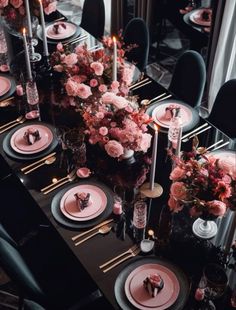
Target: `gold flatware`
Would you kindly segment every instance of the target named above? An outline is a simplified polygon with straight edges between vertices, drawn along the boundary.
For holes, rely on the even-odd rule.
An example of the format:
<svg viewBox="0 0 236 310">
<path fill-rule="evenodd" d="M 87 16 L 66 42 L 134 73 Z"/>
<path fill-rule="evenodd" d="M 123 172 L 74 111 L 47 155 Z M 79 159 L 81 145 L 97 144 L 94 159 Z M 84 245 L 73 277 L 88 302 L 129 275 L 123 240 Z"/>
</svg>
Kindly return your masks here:
<svg viewBox="0 0 236 310">
<path fill-rule="evenodd" d="M 64 177 L 59 179 L 55 182 L 51 183 L 45 187 L 40 190 L 43 192 L 56 185 L 60 183 L 65 180 L 72 178 L 76 173 L 76 172 L 75 168 L 74 170 L 72 170 L 69 174 Z"/>
<path fill-rule="evenodd" d="M 231 142 L 228 141 L 219 146 L 213 149 L 211 152 L 213 152 L 229 144 Z"/>
<path fill-rule="evenodd" d="M 55 156 L 51 156 L 53 157 L 50 157 L 41 163 L 30 169 L 25 172 L 25 174 L 28 174 L 35 170 L 44 165 L 49 165 L 55 162 L 56 161 L 56 157 Z"/>
<path fill-rule="evenodd" d="M 15 98 L 14 96 L 7 98 L 1 101 L 0 102 L 0 107 L 4 107 L 9 105 L 11 100 Z"/>
<path fill-rule="evenodd" d="M 138 247 L 129 254 L 120 260 L 116 262 L 107 268 L 105 269 L 103 269 L 103 273 L 105 273 L 117 266 L 123 262 L 129 259 L 130 258 L 137 256 L 140 252 L 141 251 L 139 247 Z"/>
<path fill-rule="evenodd" d="M 131 90 L 136 90 L 151 83 L 153 82 L 150 80 L 145 83 L 143 83 L 137 86 L 132 88 Z"/>
<path fill-rule="evenodd" d="M 12 124 L 17 123 L 23 119 L 23 116 L 19 116 L 18 118 L 5 124 L 1 126 L 0 125 L 0 130 L 11 125 Z"/>
<path fill-rule="evenodd" d="M 65 184 L 71 182 L 75 180 L 77 176 L 75 175 L 71 177 L 64 181 L 59 183 L 60 184 L 56 183 L 54 184 L 57 184 L 53 187 L 52 187 L 46 191 L 43 191 L 43 194 L 47 194 L 51 192 L 59 187 L 60 187 Z"/>
<path fill-rule="evenodd" d="M 195 136 L 196 136 L 210 129 L 211 128 L 213 127 L 211 126 L 209 126 L 199 131 L 184 139 L 182 139 L 182 142 L 187 142 L 188 141 Z"/>
<path fill-rule="evenodd" d="M 104 235 L 110 232 L 112 228 L 112 226 L 106 225 L 99 228 L 99 229 L 90 235 L 86 237 L 80 241 L 79 240 L 76 244 L 75 242 L 75 246 L 77 246 L 86 241 L 94 236 L 98 234 L 100 234 Z"/>
<path fill-rule="evenodd" d="M 57 22 L 65 19 L 65 17 L 61 17 L 61 18 L 56 19 L 52 22 Z"/>
<path fill-rule="evenodd" d="M 186 138 L 194 133 L 207 126 L 208 124 L 209 123 L 204 123 L 204 124 L 196 128 L 190 132 L 182 136 L 182 140 Z"/>
<path fill-rule="evenodd" d="M 170 94 L 154 102 L 159 102 L 169 98 L 173 96 Z"/>
<path fill-rule="evenodd" d="M 64 43 L 65 47 L 67 45 L 76 43 L 85 39 L 89 36 L 85 34 L 85 35 L 72 39 L 71 40 Z"/>
<path fill-rule="evenodd" d="M 212 145 L 206 148 L 206 152 L 207 151 L 213 148 L 217 145 L 221 143 L 222 141 L 223 143 L 223 139 L 220 140 Z"/>
<path fill-rule="evenodd" d="M 102 269 L 107 266 L 111 264 L 113 262 L 126 255 L 129 254 L 133 253 L 133 251 L 137 249 L 139 246 L 136 244 L 134 245 L 126 251 L 120 254 L 109 260 L 105 263 L 99 266 L 100 269 Z"/>
<path fill-rule="evenodd" d="M 141 79 L 141 80 L 133 84 L 129 87 L 130 91 L 133 87 L 135 87 L 148 81 L 149 81 L 149 78 L 144 78 L 146 79 Z"/>
<path fill-rule="evenodd" d="M 23 172 L 29 169 L 35 165 L 36 165 L 42 162 L 55 155 L 56 153 L 57 152 L 52 152 L 54 153 L 51 153 L 48 155 L 42 158 L 37 161 L 30 164 L 20 169 L 22 172 Z"/>
<path fill-rule="evenodd" d="M 88 47 L 88 51 L 92 51 L 98 48 L 99 47 L 101 46 L 98 45 L 94 45 L 96 46 L 93 46 L 89 48 Z"/>
<path fill-rule="evenodd" d="M 72 240 L 73 241 L 74 241 L 79 238 L 89 233 L 94 231 L 94 230 L 98 229 L 103 226 L 112 222 L 113 222 L 113 219 L 108 219 L 110 220 L 106 220 L 103 222 L 90 229 L 86 231 L 76 235 L 71 238 Z"/>
<path fill-rule="evenodd" d="M 166 95 L 166 93 L 163 93 L 159 95 L 149 100 L 150 99 L 144 99 L 141 101 L 141 105 L 142 105 L 146 106 L 149 105 L 154 102 L 158 99 Z"/>
<path fill-rule="evenodd" d="M 21 124 L 25 122 L 26 120 L 27 119 L 23 117 L 22 119 L 16 122 L 13 122 L 15 123 L 11 125 L 1 130 L 0 129 L 0 134 L 3 133 L 8 130 L 18 125 L 19 124 Z"/>
</svg>

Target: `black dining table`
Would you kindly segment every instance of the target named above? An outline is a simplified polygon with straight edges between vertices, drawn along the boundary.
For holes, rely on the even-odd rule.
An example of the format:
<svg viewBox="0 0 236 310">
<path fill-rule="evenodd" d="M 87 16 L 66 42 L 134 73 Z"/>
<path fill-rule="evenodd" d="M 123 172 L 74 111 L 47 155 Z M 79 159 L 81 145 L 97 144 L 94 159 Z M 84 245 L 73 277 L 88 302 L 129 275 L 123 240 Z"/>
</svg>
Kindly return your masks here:
<svg viewBox="0 0 236 310">
<path fill-rule="evenodd" d="M 197 304 L 194 298 L 194 292 L 203 267 L 209 257 L 209 253 L 214 251 L 218 245 L 217 236 L 210 240 L 201 240 L 194 236 L 191 230 L 191 221 L 185 213 L 176 214 L 172 219 L 173 225 L 169 246 L 161 251 L 155 250 L 148 254 L 142 253 L 122 263 L 105 274 L 98 266 L 131 247 L 134 243 L 132 228 L 126 232 L 125 238 L 118 238 L 114 230 L 103 236 L 97 235 L 76 247 L 72 239 L 74 235 L 87 229 L 83 227 L 69 227 L 56 220 L 52 213 L 52 203 L 74 184 L 83 184 L 84 180 L 78 179 L 55 190 L 45 195 L 39 189 L 51 183 L 53 178 L 60 178 L 67 174 L 66 166 L 61 164 L 60 155 L 62 150 L 59 142 L 52 151 L 56 152 L 56 161 L 51 165 L 45 165 L 27 175 L 20 171 L 22 167 L 37 160 L 33 158 L 29 160 L 22 158 L 14 158 L 1 146 L 0 153 L 1 169 L 0 173 L 1 187 L 1 194 L 14 192 L 14 184 L 18 184 L 21 191 L 28 195 L 35 205 L 29 212 L 29 218 L 25 220 L 30 221 L 30 215 L 35 217 L 39 216 L 40 220 L 52 227 L 61 238 L 61 242 L 65 244 L 89 274 L 108 302 L 110 309 L 117 309 L 121 308 L 134 309 L 127 301 L 123 304 L 115 294 L 119 294 L 119 287 L 127 274 L 122 275 L 122 271 L 127 269 L 131 263 L 138 264 L 139 258 L 151 262 L 157 258 L 178 267 L 186 277 L 188 284 L 184 305 L 179 305 L 180 309 L 194 309 Z M 87 164 L 93 172 L 92 176 L 88 178 L 89 182 L 103 184 L 113 193 L 115 178 L 116 173 L 122 178 L 127 179 L 142 167 L 143 155 L 138 155 L 132 163 L 127 161 L 121 162 L 106 157 L 94 147 L 87 145 Z M 155 179 L 163 188 L 163 194 L 159 197 L 151 200 L 149 204 L 149 219 L 146 229 L 146 233 L 150 228 L 156 234 L 159 227 L 164 223 L 170 183 L 169 176 L 171 169 L 171 163 L 167 156 L 166 149 L 168 145 L 167 128 L 159 132 L 156 172 Z M 230 142 L 223 149 L 235 151 L 231 139 L 211 124 L 209 130 L 199 135 L 199 146 L 208 147 L 216 142 L 216 137 L 224 143 Z M 150 83 L 131 92 L 139 98 L 139 102 L 144 99 L 151 99 L 165 92 L 170 95 L 170 92 L 149 76 Z M 62 119 L 57 106 L 50 105 L 45 95 L 42 101 L 42 122 L 50 123 L 53 128 L 58 128 Z M 1 222 L 9 226 L 11 221 L 17 225 L 17 219 L 13 217 L 26 210 L 23 199 L 17 204 L 9 210 L 7 202 L 1 205 Z M 18 116 L 21 111 L 22 99 L 16 96 L 13 106 L 8 109 L 0 108 L 0 125 Z M 217 304 L 217 309 L 226 309 L 229 305 L 229 295 L 226 294 Z M 203 124 L 208 121 L 198 116 L 197 120 L 192 128 L 188 128 L 184 134 Z M 182 144 L 182 150 L 190 150 L 192 145 L 192 139 Z M 0 134 L 0 142 L 3 146 L 9 131 Z M 86 40 L 92 46 L 96 44 L 96 39 L 90 36 Z M 170 101 L 174 103 L 181 99 L 172 94 Z M 219 222 L 218 230 L 222 232 L 224 223 Z M 153 135 L 153 129 L 150 125 L 149 132 Z M 107 217 L 113 218 L 111 211 Z M 182 239 L 187 234 L 189 238 Z M 151 155 L 151 148 L 147 153 Z M 221 245 L 228 241 L 224 240 Z M 42 91 L 42 95 L 47 92 Z M 49 108 L 51 113 L 49 118 Z M 65 118 L 70 116 L 65 114 Z M 130 208 L 132 215 L 132 206 Z M 116 284 L 118 279 L 120 283 Z"/>
</svg>

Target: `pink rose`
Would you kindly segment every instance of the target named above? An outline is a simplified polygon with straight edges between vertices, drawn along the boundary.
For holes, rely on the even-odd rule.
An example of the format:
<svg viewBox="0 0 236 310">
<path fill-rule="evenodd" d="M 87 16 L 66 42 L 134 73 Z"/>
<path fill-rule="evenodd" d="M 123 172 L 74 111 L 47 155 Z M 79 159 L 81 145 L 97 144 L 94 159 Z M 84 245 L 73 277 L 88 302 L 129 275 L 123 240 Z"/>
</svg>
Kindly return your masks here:
<svg viewBox="0 0 236 310">
<path fill-rule="evenodd" d="M 79 84 L 73 80 L 72 79 L 68 79 L 65 85 L 65 87 L 66 91 L 69 96 L 77 96 L 78 90 L 78 86 Z"/>
<path fill-rule="evenodd" d="M 107 127 L 100 127 L 99 130 L 99 135 L 100 133 L 103 137 L 104 136 L 108 134 L 108 130 Z"/>
<path fill-rule="evenodd" d="M 200 211 L 195 207 L 191 207 L 193 208 L 190 208 L 189 212 L 190 216 L 196 218 L 194 217 L 198 217 L 202 215 L 202 211 Z"/>
<path fill-rule="evenodd" d="M 218 163 L 219 163 L 219 167 L 226 173 L 230 175 L 235 179 L 236 179 L 236 159 L 234 154 L 233 156 L 228 158 L 224 158 L 220 159 Z"/>
<path fill-rule="evenodd" d="M 99 62 L 94 62 L 92 63 L 91 63 L 90 67 L 93 69 L 96 75 L 101 76 L 103 74 L 104 68 L 103 64 L 102 64 Z"/>
<path fill-rule="evenodd" d="M 96 116 L 98 119 L 103 119 L 104 117 L 104 113 L 102 112 L 98 112 L 97 111 Z"/>
<path fill-rule="evenodd" d="M 19 10 L 18 8 L 20 15 L 24 16 L 25 14 L 25 9 L 22 5 L 20 8 L 19 6 Z"/>
<path fill-rule="evenodd" d="M 107 90 L 107 86 L 105 84 L 101 84 L 98 89 L 99 89 L 100 92 L 104 92 L 104 94 Z"/>
<path fill-rule="evenodd" d="M 117 109 L 121 109 L 125 108 L 128 104 L 128 102 L 124 97 L 118 96 L 114 96 L 113 99 L 112 103 Z"/>
<path fill-rule="evenodd" d="M 224 215 L 226 211 L 226 207 L 225 203 L 222 202 L 217 200 L 215 200 L 207 202 L 207 206 L 210 214 L 212 214 L 216 216 L 222 216 Z"/>
<path fill-rule="evenodd" d="M 151 144 L 152 135 L 147 133 L 145 133 L 141 135 L 141 138 L 139 142 L 139 148 L 138 146 L 139 150 L 140 150 L 145 153 L 146 153 Z"/>
<path fill-rule="evenodd" d="M 186 173 L 187 172 L 183 169 L 177 166 L 178 167 L 175 167 L 172 171 L 170 175 L 170 179 L 173 181 L 179 180 L 179 179 L 183 178 Z"/>
<path fill-rule="evenodd" d="M 170 190 L 171 195 L 173 195 L 175 199 L 184 200 L 187 198 L 187 191 L 184 183 L 182 182 L 175 182 L 173 183 L 172 184 Z"/>
<path fill-rule="evenodd" d="M 134 70 L 134 66 L 133 65 L 130 67 L 125 67 L 122 74 L 122 79 L 125 84 L 126 82 L 126 85 L 130 85 L 132 83 L 133 79 Z"/>
<path fill-rule="evenodd" d="M 44 6 L 44 10 L 45 14 L 49 15 L 50 14 L 55 11 L 56 11 L 57 3 L 57 1 L 53 1 L 55 2 L 50 2 L 45 8 Z"/>
<path fill-rule="evenodd" d="M 14 8 L 20 8 L 18 7 L 22 6 L 23 2 L 23 0 L 10 0 L 10 2 Z"/>
<path fill-rule="evenodd" d="M 195 292 L 195 299 L 198 301 L 202 301 L 204 299 L 205 295 L 205 290 L 200 288 L 197 288 Z"/>
<path fill-rule="evenodd" d="M 60 41 L 57 45 L 57 50 L 60 52 L 64 52 L 64 48 L 62 43 Z"/>
<path fill-rule="evenodd" d="M 176 213 L 182 210 L 183 206 L 184 205 L 180 205 L 178 201 L 171 195 L 170 196 L 168 201 L 168 205 L 171 211 Z"/>
<path fill-rule="evenodd" d="M 119 157 L 124 154 L 124 149 L 122 145 L 118 142 L 114 140 L 110 140 L 105 146 L 105 149 L 108 155 L 115 158 Z"/>
<path fill-rule="evenodd" d="M 113 81 L 111 85 L 111 89 L 113 91 L 111 92 L 118 93 L 119 83 L 118 81 Z"/>
<path fill-rule="evenodd" d="M 103 103 L 105 104 L 109 104 L 112 103 L 115 96 L 114 93 L 108 92 L 107 92 L 103 94 L 101 98 Z"/>
<path fill-rule="evenodd" d="M 9 1 L 7 0 L 0 0 L 0 8 L 2 8 L 6 7 L 9 3 Z"/>
<path fill-rule="evenodd" d="M 77 94 L 80 98 L 85 99 L 87 99 L 91 94 L 92 96 L 91 88 L 88 86 L 82 83 L 78 85 Z"/>
<path fill-rule="evenodd" d="M 16 92 L 18 96 L 23 96 L 24 92 L 22 85 L 17 85 L 16 88 Z"/>
<path fill-rule="evenodd" d="M 65 56 L 62 62 L 69 66 L 72 66 L 76 64 L 78 59 L 77 58 L 77 54 L 73 53 L 66 55 Z"/>
<path fill-rule="evenodd" d="M 57 72 L 63 72 L 64 69 L 62 65 L 56 65 L 52 68 Z"/>
<path fill-rule="evenodd" d="M 98 85 L 98 81 L 95 79 L 91 79 L 90 82 L 90 86 L 92 87 L 96 87 Z"/>
</svg>

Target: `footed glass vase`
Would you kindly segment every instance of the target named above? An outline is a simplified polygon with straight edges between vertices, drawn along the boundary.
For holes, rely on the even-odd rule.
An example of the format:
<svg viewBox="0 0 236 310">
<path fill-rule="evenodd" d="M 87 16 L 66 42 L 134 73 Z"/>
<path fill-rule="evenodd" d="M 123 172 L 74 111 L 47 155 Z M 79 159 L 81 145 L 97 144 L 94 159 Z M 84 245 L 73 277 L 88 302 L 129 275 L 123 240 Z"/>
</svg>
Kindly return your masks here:
<svg viewBox="0 0 236 310">
<path fill-rule="evenodd" d="M 210 216 L 202 216 L 194 221 L 192 228 L 194 234 L 198 237 L 202 239 L 210 239 L 214 237 L 217 234 L 218 230 L 217 224 L 215 223 L 215 219 L 218 217 Z"/>
</svg>

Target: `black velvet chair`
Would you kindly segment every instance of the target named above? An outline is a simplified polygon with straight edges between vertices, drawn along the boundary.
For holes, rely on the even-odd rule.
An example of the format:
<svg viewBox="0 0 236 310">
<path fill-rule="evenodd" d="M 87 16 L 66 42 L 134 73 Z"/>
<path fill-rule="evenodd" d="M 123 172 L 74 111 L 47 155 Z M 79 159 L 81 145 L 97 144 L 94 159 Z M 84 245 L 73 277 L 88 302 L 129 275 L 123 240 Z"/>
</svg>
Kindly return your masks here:
<svg viewBox="0 0 236 310">
<path fill-rule="evenodd" d="M 79 267 L 74 266 L 74 268 L 70 265 L 63 266 L 57 263 L 59 262 L 64 253 L 57 253 L 57 255 L 54 259 L 54 265 L 47 266 L 42 256 L 38 258 L 38 265 L 42 259 L 43 265 L 40 273 L 35 272 L 33 269 L 21 254 L 19 250 L 0 236 L 0 262 L 3 269 L 18 286 L 20 294 L 19 310 L 23 304 L 23 299 L 26 298 L 40 304 L 48 310 L 66 310 L 74 307 L 74 309 L 81 309 L 93 300 L 88 293 L 89 292 L 92 297 L 95 290 L 88 292 L 92 288 L 85 275 L 81 271 Z"/>
<path fill-rule="evenodd" d="M 216 97 L 214 103 L 212 110 L 207 120 L 232 139 L 236 139 L 236 79 L 231 79 L 223 84 L 218 92 Z"/>
<path fill-rule="evenodd" d="M 202 98 L 205 85 L 206 81 L 206 70 L 205 63 L 201 55 L 197 52 L 192 50 L 188 50 L 183 53 L 177 61 L 174 70 L 170 85 L 169 90 L 174 94 L 181 100 L 182 100 L 188 104 L 193 107 L 198 107 L 201 103 Z"/>
<path fill-rule="evenodd" d="M 124 43 L 127 45 L 132 44 L 136 44 L 137 46 L 130 51 L 125 53 L 125 57 L 126 56 L 128 61 L 134 63 L 138 67 L 140 71 L 144 71 L 146 67 L 148 62 L 149 48 L 150 43 L 149 32 L 148 28 L 143 19 L 139 18 L 134 18 L 129 21 L 124 30 L 123 35 L 124 39 Z"/>
<path fill-rule="evenodd" d="M 84 3 L 82 11 L 82 17 L 81 21 L 80 26 L 96 38 L 100 39 L 104 35 L 105 15 L 105 9 L 103 0 L 95 0 L 97 1 L 91 0 L 85 0 Z"/>
<path fill-rule="evenodd" d="M 46 310 L 46 309 L 42 307 L 42 306 L 35 302 L 31 300 L 26 300 L 28 299 L 24 300 L 24 304 L 23 309 L 26 310 Z"/>
</svg>

